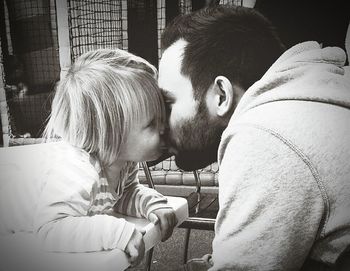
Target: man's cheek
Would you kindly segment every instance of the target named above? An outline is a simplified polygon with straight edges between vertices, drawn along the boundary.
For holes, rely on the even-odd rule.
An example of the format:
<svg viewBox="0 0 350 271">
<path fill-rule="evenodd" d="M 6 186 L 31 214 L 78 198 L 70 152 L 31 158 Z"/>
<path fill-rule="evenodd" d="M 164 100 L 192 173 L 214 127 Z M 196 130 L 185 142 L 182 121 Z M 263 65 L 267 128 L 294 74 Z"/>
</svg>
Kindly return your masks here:
<svg viewBox="0 0 350 271">
<path fill-rule="evenodd" d="M 174 146 L 178 146 L 179 142 L 179 141 L 183 140 L 182 135 L 182 127 L 181 123 L 175 122 L 177 123 L 173 123 L 173 124 L 170 128 L 168 136 L 168 138 L 170 145 Z"/>
<path fill-rule="evenodd" d="M 178 113 L 179 118 L 184 119 L 188 119 L 196 115 L 197 108 L 197 104 L 193 102 L 194 103 L 188 102 L 186 103 L 179 103 L 176 109 L 176 110 Z"/>
<path fill-rule="evenodd" d="M 179 123 L 181 123 L 181 119 L 179 119 L 179 116 L 175 113 L 177 112 L 172 112 L 172 113 L 169 118 L 169 124 L 168 122 L 170 133 L 172 133 L 177 127 L 178 129 Z"/>
<path fill-rule="evenodd" d="M 177 108 L 177 110 L 173 110 L 170 116 L 169 120 L 169 124 L 170 128 L 174 129 L 178 129 L 182 127 L 185 123 L 187 123 L 190 118 L 191 120 L 191 115 L 188 114 L 185 109 Z"/>
</svg>

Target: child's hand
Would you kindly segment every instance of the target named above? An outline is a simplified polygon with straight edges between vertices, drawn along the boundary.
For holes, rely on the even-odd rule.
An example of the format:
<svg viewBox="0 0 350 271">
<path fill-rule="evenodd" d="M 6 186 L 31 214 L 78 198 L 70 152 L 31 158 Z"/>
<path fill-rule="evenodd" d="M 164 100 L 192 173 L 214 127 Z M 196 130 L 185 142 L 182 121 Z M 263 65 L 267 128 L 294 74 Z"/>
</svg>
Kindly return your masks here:
<svg viewBox="0 0 350 271">
<path fill-rule="evenodd" d="M 177 223 L 177 218 L 176 218 L 174 210 L 171 208 L 160 208 L 162 209 L 157 209 L 153 211 L 150 213 L 148 218 L 152 223 L 156 225 L 160 222 L 160 226 L 162 241 L 166 241 L 172 234 L 174 228 Z"/>
<path fill-rule="evenodd" d="M 129 261 L 132 267 L 133 267 L 139 264 L 143 258 L 145 253 L 145 245 L 143 239 L 143 234 L 139 230 L 135 229 L 125 249 L 126 254 L 129 256 Z"/>
</svg>

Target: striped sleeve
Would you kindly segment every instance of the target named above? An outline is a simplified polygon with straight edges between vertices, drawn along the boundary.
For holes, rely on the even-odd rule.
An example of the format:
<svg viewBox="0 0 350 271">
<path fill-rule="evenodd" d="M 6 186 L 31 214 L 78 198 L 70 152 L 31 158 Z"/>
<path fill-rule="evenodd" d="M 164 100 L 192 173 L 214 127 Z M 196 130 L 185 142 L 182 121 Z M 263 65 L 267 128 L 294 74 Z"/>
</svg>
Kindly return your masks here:
<svg viewBox="0 0 350 271">
<path fill-rule="evenodd" d="M 64 170 L 60 169 L 56 169 L 50 172 L 44 185 L 41 192 L 34 218 L 34 230 L 44 246 L 44 248 L 51 251 L 70 252 L 85 252 L 107 250 L 117 248 L 124 250 L 131 237 L 134 230 L 134 225 L 122 219 L 107 215 L 100 215 L 88 216 L 88 212 L 91 200 L 92 189 L 96 183 L 98 176 L 97 172 L 90 172 L 86 168 L 80 168 L 75 165 L 68 166 L 65 164 Z"/>
<path fill-rule="evenodd" d="M 162 195 L 155 190 L 147 187 L 139 183 L 138 176 L 138 166 L 136 163 L 131 167 L 129 169 L 127 179 L 125 185 L 123 194 L 121 198 L 114 207 L 115 212 L 137 217 L 143 217 L 148 218 L 148 215 L 153 211 L 157 209 L 164 208 L 171 208 L 167 203 L 167 199 Z"/>
</svg>

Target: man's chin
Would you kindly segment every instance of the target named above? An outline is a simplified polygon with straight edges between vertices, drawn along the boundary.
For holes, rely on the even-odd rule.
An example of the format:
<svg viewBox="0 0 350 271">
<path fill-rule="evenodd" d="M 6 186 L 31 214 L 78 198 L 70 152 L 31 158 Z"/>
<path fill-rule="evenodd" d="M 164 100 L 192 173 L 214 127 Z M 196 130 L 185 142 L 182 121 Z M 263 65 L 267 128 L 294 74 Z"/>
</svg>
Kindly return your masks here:
<svg viewBox="0 0 350 271">
<path fill-rule="evenodd" d="M 191 171 L 200 169 L 204 168 L 208 166 L 217 160 L 216 157 L 216 153 L 213 155 L 193 154 L 188 154 L 190 153 L 184 154 L 180 154 L 179 152 L 179 154 L 175 156 L 175 162 L 178 168 L 179 168 L 185 171 Z"/>
</svg>

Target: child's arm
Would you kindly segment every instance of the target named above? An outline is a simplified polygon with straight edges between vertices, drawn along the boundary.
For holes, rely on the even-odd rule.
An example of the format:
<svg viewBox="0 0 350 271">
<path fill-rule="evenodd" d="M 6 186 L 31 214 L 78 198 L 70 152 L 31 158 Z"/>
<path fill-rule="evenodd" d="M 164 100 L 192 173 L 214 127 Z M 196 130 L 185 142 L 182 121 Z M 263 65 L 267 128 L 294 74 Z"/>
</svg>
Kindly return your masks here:
<svg viewBox="0 0 350 271">
<path fill-rule="evenodd" d="M 146 187 L 139 183 L 138 176 L 138 167 L 135 162 L 135 166 L 131 167 L 129 170 L 127 179 L 125 183 L 123 194 L 122 196 L 114 207 L 114 210 L 119 213 L 131 216 L 148 218 L 149 215 L 153 210 L 161 208 L 171 208 L 167 203 L 167 199 L 162 195 L 153 189 Z"/>
<path fill-rule="evenodd" d="M 162 195 L 153 189 L 144 186 L 139 183 L 138 176 L 138 167 L 136 163 L 135 166 L 129 170 L 129 176 L 126 182 L 123 195 L 114 207 L 116 212 L 138 217 L 145 217 L 155 224 L 160 223 L 161 232 L 163 242 L 171 236 L 173 229 L 177 223 L 174 211 L 167 203 L 167 199 Z"/>
<path fill-rule="evenodd" d="M 128 175 L 122 196 L 114 207 L 114 210 L 119 213 L 131 216 L 148 218 L 150 213 L 155 210 L 161 208 L 171 208 L 167 203 L 167 199 L 163 195 L 159 193 L 155 190 L 147 187 L 139 183 L 138 176 L 138 167 L 135 162 L 135 166 L 129 169 Z"/>
<path fill-rule="evenodd" d="M 75 169 L 67 173 L 63 171 L 61 173 L 58 168 L 48 176 L 46 183 L 42 190 L 34 216 L 34 231 L 48 250 L 52 251 L 71 252 L 82 252 L 108 250 L 118 248 L 124 251 L 131 238 L 135 228 L 134 224 L 128 222 L 122 219 L 107 215 L 99 215 L 89 216 L 88 212 L 91 202 L 91 198 L 92 188 L 98 176 L 94 176 L 86 171 Z"/>
<path fill-rule="evenodd" d="M 150 213 L 148 218 L 152 223 L 156 224 L 160 224 L 161 235 L 162 241 L 166 241 L 172 234 L 174 228 L 177 223 L 177 219 L 174 210 L 171 208 L 161 208 L 155 210 Z"/>
</svg>

